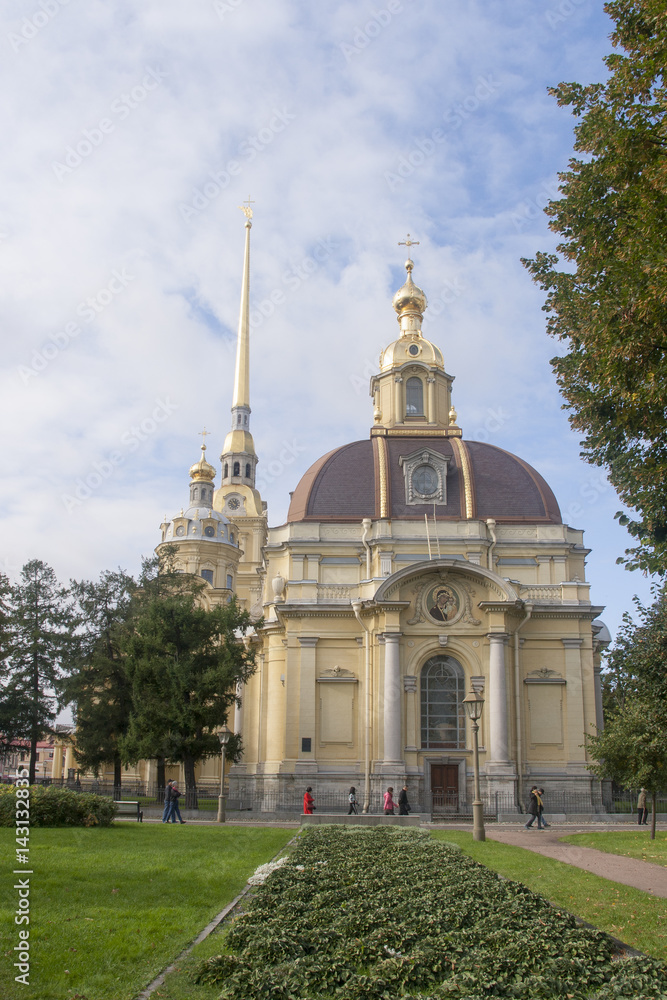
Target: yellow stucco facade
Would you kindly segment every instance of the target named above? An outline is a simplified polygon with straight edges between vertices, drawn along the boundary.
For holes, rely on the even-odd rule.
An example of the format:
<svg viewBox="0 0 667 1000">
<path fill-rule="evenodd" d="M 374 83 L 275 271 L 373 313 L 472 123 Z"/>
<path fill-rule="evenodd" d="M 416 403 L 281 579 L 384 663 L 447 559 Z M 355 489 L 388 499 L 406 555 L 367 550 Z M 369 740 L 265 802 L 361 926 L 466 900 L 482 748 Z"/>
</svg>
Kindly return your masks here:
<svg viewBox="0 0 667 1000">
<path fill-rule="evenodd" d="M 368 437 L 335 450 L 313 464 L 294 490 L 286 524 L 271 527 L 253 475 L 258 461 L 249 427 L 249 216 L 246 212 L 246 247 L 232 422 L 221 457 L 221 485 L 213 491 L 213 469 L 205 463 L 191 469 L 191 508 L 162 525 L 162 541 L 176 543 L 183 567 L 208 579 L 207 601 L 227 600 L 231 591 L 264 623 L 253 638 L 258 669 L 242 691 L 233 725 L 243 735 L 244 757 L 230 772 L 230 796 L 272 810 L 312 785 L 316 798 L 344 794 L 351 785 L 376 808 L 383 788 L 408 783 L 411 800 L 425 808 L 440 802 L 446 810 L 472 798 L 472 739 L 461 701 L 473 688 L 485 698 L 479 738 L 483 794 L 500 796 L 510 811 L 534 783 L 578 794 L 595 804 L 600 792 L 586 768 L 583 734 L 602 722 L 598 656 L 605 634 L 585 581 L 586 550 L 581 531 L 563 524 L 555 497 L 541 476 L 526 463 L 497 447 L 465 440 L 452 403 L 452 381 L 439 348 L 424 338 L 421 326 L 427 296 L 412 282 L 413 261 L 406 262 L 407 280 L 393 299 L 400 332 L 381 355 L 377 374 L 371 378 Z M 192 500 L 192 489 L 203 482 L 211 487 L 211 496 Z M 202 768 L 202 779 L 216 780 L 218 761 Z"/>
</svg>

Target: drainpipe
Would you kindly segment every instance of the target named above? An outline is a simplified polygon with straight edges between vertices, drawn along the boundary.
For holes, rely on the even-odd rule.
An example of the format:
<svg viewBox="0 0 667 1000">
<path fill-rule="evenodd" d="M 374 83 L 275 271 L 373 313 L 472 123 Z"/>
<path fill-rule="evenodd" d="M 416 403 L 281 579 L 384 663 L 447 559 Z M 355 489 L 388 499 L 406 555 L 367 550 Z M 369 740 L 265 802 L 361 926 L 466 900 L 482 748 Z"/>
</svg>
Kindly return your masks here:
<svg viewBox="0 0 667 1000">
<path fill-rule="evenodd" d="M 521 720 L 521 699 L 519 649 L 520 645 L 518 633 L 531 617 L 534 604 L 525 604 L 526 614 L 515 630 L 514 637 L 514 665 L 515 697 L 516 737 L 516 749 L 517 771 L 517 795 L 519 803 L 523 804 L 523 790 L 522 786 L 523 776 L 523 754 Z"/>
<path fill-rule="evenodd" d="M 497 543 L 497 537 L 495 532 L 496 522 L 494 519 L 490 518 L 485 522 L 492 539 L 492 544 L 489 548 L 487 555 L 487 566 L 492 572 L 494 568 L 493 563 L 493 551 Z"/>
<path fill-rule="evenodd" d="M 362 542 L 366 549 L 366 580 L 371 580 L 371 550 L 370 545 L 367 540 L 368 538 L 372 523 L 370 518 L 364 518 L 362 521 L 363 534 L 362 535 Z"/>
<path fill-rule="evenodd" d="M 364 630 L 365 645 L 365 675 L 366 697 L 365 728 L 364 786 L 364 802 L 362 812 L 365 814 L 369 812 L 371 791 L 370 786 L 371 738 L 371 718 L 372 704 L 370 680 L 371 673 L 370 664 L 370 631 L 361 618 L 362 601 L 359 599 L 351 601 L 352 609 L 356 618 Z"/>
</svg>

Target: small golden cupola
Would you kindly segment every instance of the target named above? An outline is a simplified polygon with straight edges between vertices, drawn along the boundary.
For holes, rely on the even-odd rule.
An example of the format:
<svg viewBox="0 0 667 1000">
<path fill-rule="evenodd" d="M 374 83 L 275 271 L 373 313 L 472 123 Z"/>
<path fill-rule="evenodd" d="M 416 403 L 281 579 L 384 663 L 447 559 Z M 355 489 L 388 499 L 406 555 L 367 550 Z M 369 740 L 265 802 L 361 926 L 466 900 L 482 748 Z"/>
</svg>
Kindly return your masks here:
<svg viewBox="0 0 667 1000">
<path fill-rule="evenodd" d="M 370 392 L 374 399 L 374 424 L 371 434 L 375 436 L 405 434 L 408 427 L 415 432 L 439 436 L 461 436 L 461 431 L 451 419 L 452 410 L 451 393 L 453 377 L 446 373 L 442 351 L 422 335 L 421 323 L 428 303 L 424 291 L 415 284 L 412 275 L 415 263 L 409 258 L 405 263 L 407 278 L 404 284 L 394 295 L 392 304 L 396 312 L 400 329 L 400 337 L 388 345 L 380 356 L 380 373 L 371 379 Z M 407 246 L 415 245 L 408 237 Z"/>
</svg>

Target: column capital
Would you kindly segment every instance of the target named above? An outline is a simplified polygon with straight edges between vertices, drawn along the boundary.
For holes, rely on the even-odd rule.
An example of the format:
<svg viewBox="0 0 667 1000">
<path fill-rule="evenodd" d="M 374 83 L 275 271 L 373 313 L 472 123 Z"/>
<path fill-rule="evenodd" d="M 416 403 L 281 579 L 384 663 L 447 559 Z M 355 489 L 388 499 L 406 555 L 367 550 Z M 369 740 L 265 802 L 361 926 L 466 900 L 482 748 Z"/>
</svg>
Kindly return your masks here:
<svg viewBox="0 0 667 1000">
<path fill-rule="evenodd" d="M 310 648 L 314 648 L 317 644 L 319 640 L 319 637 L 303 637 L 299 636 L 298 641 L 301 647 Z"/>
<path fill-rule="evenodd" d="M 583 644 L 583 638 L 571 638 L 561 638 L 561 642 L 566 649 L 571 649 L 580 648 Z"/>
<path fill-rule="evenodd" d="M 509 637 L 508 633 L 504 632 L 491 632 L 486 635 L 490 642 L 503 643 L 507 641 Z"/>
<path fill-rule="evenodd" d="M 386 632 L 381 634 L 383 639 L 387 642 L 397 642 L 401 638 L 403 634 L 399 632 Z"/>
</svg>

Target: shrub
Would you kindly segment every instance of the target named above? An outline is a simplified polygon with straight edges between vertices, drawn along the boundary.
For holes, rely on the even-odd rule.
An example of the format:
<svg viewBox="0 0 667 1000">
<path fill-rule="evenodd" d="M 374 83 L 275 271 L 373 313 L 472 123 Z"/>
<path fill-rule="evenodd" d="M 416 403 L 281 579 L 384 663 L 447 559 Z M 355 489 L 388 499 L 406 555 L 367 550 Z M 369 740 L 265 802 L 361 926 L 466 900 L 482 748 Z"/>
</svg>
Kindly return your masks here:
<svg viewBox="0 0 667 1000">
<path fill-rule="evenodd" d="M 30 788 L 29 807 L 30 815 L 29 826 L 34 827 L 80 826 L 109 826 L 115 815 L 116 810 L 112 799 L 90 793 L 81 793 L 63 787 L 37 785 Z M 0 789 L 0 826 L 13 827 L 16 822 L 16 787 L 3 785 Z"/>
<path fill-rule="evenodd" d="M 221 954 L 202 962 L 195 971 L 195 981 L 222 987 L 221 1000 L 306 1000 L 322 996 L 351 1000 L 393 1000 L 402 997 L 424 1000 L 483 1000 L 490 997 L 511 1000 L 596 1000 L 667 1000 L 667 973 L 660 963 L 647 958 L 621 959 L 611 938 L 592 928 L 578 926 L 575 919 L 519 883 L 504 879 L 452 848 L 430 840 L 426 832 L 384 827 L 360 828 L 307 827 L 285 863 L 275 867 L 225 932 Z"/>
</svg>

